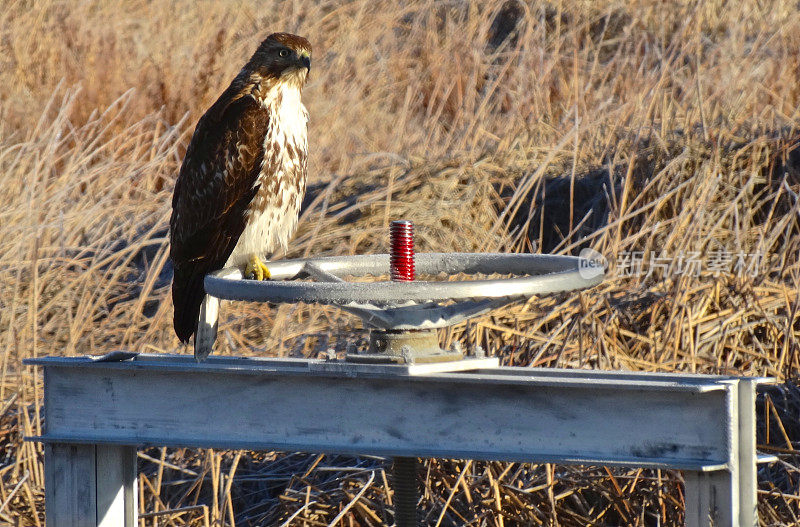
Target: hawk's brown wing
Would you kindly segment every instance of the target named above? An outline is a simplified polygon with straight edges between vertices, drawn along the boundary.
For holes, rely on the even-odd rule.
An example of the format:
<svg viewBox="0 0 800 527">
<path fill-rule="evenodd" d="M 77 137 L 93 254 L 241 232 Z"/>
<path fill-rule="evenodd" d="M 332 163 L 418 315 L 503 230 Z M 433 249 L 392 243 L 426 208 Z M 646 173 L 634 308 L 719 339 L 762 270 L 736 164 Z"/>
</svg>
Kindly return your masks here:
<svg viewBox="0 0 800 527">
<path fill-rule="evenodd" d="M 222 267 L 232 252 L 245 226 L 245 212 L 258 189 L 256 183 L 264 153 L 263 142 L 269 122 L 269 113 L 250 96 L 238 97 L 229 93 L 233 90 L 229 88 L 199 121 L 187 151 L 175 186 L 172 215 L 170 221 L 170 255 L 174 264 L 173 294 L 175 331 L 181 341 L 187 342 L 195 331 L 204 294 L 203 282 L 205 275 Z"/>
</svg>

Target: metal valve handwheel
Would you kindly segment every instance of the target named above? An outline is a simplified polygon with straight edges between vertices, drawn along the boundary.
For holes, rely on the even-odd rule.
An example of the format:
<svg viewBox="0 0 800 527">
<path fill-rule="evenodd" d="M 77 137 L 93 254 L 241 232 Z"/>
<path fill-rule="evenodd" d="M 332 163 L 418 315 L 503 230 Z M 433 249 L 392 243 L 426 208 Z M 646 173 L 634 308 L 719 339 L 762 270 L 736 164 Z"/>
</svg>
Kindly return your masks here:
<svg viewBox="0 0 800 527">
<path fill-rule="evenodd" d="M 507 304 L 534 296 L 587 288 L 602 282 L 604 271 L 593 262 L 578 257 L 549 255 L 518 254 L 421 253 L 412 258 L 417 274 L 426 275 L 436 279 L 423 281 L 347 281 L 369 276 L 376 277 L 389 274 L 391 256 L 387 254 L 314 258 L 271 262 L 269 266 L 272 277 L 269 281 L 244 280 L 239 269 L 224 269 L 205 277 L 205 288 L 208 295 L 204 311 L 213 310 L 216 317 L 216 299 L 256 301 L 279 303 L 315 303 L 332 305 L 360 317 L 371 331 L 371 349 L 369 354 L 348 355 L 347 360 L 357 362 L 433 362 L 462 359 L 461 353 L 440 351 L 435 330 L 482 314 Z M 208 327 L 202 332 L 203 314 L 195 351 L 201 355 L 213 345 L 216 329 Z M 454 280 L 464 275 L 501 275 L 501 278 Z"/>
</svg>

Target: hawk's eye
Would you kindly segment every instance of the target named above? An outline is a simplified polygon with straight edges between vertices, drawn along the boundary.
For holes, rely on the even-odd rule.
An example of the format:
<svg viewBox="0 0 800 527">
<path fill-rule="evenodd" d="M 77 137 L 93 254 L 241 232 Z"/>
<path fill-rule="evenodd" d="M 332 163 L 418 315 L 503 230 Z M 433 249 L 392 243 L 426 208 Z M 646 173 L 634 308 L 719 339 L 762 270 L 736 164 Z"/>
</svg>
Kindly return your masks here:
<svg viewBox="0 0 800 527">
<path fill-rule="evenodd" d="M 289 56 L 289 51 L 285 49 L 281 49 L 279 53 L 280 57 L 282 57 L 284 58 Z"/>
</svg>

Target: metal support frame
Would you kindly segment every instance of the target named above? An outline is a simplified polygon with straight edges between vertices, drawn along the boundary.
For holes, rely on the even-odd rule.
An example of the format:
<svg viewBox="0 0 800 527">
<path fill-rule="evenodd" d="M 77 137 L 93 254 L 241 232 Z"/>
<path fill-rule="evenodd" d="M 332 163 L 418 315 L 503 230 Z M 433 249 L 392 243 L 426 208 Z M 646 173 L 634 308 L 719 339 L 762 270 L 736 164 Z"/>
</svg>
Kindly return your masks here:
<svg viewBox="0 0 800 527">
<path fill-rule="evenodd" d="M 755 441 L 756 431 L 755 403 L 757 382 L 751 379 L 737 379 L 737 389 L 728 399 L 731 432 L 729 447 L 731 454 L 727 469 L 707 472 L 684 471 L 686 523 L 688 527 L 711 525 L 732 525 L 751 527 L 758 525 L 757 508 L 757 478 L 756 469 L 757 457 Z M 764 456 L 764 460 L 768 460 L 768 456 Z"/>
<path fill-rule="evenodd" d="M 134 447 L 149 445 L 366 454 L 405 457 L 431 457 L 647 467 L 685 470 L 687 519 L 688 526 L 756 526 L 755 386 L 766 379 L 746 379 L 723 376 L 633 373 L 551 369 L 483 367 L 472 371 L 442 372 L 442 365 L 375 365 L 293 359 L 215 358 L 198 365 L 190 356 L 142 354 L 123 362 L 97 362 L 87 358 L 42 358 L 25 361 L 45 368 L 45 434 L 35 439 L 48 444 L 46 501 L 49 525 L 132 525 L 136 508 Z"/>
<path fill-rule="evenodd" d="M 137 501 L 136 447 L 102 444 L 76 444 L 53 442 L 45 444 L 45 509 L 48 526 L 65 527 L 136 527 Z"/>
</svg>

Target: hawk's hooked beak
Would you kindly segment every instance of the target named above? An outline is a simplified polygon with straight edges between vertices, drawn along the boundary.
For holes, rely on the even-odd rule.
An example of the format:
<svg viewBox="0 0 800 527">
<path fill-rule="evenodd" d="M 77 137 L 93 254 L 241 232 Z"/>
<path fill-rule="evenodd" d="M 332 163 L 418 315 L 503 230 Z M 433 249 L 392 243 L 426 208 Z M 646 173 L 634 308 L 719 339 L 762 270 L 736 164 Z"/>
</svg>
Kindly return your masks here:
<svg viewBox="0 0 800 527">
<path fill-rule="evenodd" d="M 304 54 L 299 57 L 299 59 L 300 65 L 310 71 L 310 67 L 311 61 L 310 56 Z"/>
</svg>

